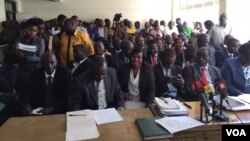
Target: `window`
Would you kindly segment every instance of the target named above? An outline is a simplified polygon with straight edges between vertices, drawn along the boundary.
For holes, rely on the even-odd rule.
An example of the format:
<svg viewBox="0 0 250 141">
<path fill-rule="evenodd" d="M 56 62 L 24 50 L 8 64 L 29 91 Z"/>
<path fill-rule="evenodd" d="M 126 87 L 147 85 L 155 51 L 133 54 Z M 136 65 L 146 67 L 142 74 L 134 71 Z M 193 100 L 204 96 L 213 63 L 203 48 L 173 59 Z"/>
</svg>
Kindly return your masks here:
<svg viewBox="0 0 250 141">
<path fill-rule="evenodd" d="M 14 1 L 9 0 L 5 0 L 5 4 L 6 14 L 6 20 L 11 20 L 9 19 L 16 20 L 16 2 Z"/>
</svg>

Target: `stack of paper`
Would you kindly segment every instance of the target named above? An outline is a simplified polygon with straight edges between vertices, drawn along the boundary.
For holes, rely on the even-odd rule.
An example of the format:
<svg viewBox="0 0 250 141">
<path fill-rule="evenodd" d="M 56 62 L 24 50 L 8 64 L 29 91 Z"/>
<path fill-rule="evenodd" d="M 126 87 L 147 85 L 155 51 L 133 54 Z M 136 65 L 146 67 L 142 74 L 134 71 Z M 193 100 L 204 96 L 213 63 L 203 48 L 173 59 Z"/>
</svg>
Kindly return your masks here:
<svg viewBox="0 0 250 141">
<path fill-rule="evenodd" d="M 37 50 L 36 46 L 32 45 L 28 45 L 20 43 L 18 43 L 18 47 L 20 52 L 23 53 L 24 56 L 35 56 Z"/>
<path fill-rule="evenodd" d="M 80 110 L 82 111 L 69 112 L 68 111 L 66 115 L 67 117 L 67 128 L 66 137 L 66 141 L 77 141 L 82 140 L 91 139 L 99 137 L 99 132 L 96 125 L 95 120 L 92 114 L 92 111 L 90 110 Z"/>
<path fill-rule="evenodd" d="M 192 128 L 204 125 L 204 123 L 201 123 L 201 122 L 191 118 L 187 116 L 179 116 L 175 117 L 167 117 L 156 120 L 156 122 L 166 129 L 167 130 L 172 134 L 176 133 L 177 132 Z"/>
<path fill-rule="evenodd" d="M 94 110 L 92 112 L 96 122 L 98 125 L 103 124 L 115 122 L 121 121 L 123 120 L 122 118 L 115 108 L 108 108 L 110 109 Z"/>
<path fill-rule="evenodd" d="M 189 112 L 184 105 L 177 100 L 169 98 L 158 98 L 156 97 L 154 102 L 155 102 L 160 111 L 163 115 L 169 116 L 173 116 L 188 115 L 189 113 Z"/>
<path fill-rule="evenodd" d="M 250 104 L 250 94 L 241 94 L 240 96 L 239 94 L 239 99 L 249 104 Z"/>
</svg>

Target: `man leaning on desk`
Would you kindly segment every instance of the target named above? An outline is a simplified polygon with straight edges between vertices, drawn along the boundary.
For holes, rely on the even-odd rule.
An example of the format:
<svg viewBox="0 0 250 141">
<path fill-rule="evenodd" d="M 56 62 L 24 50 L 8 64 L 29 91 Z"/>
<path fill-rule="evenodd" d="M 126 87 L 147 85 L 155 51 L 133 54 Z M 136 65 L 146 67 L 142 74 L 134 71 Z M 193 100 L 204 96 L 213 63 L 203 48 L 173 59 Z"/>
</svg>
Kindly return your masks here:
<svg viewBox="0 0 250 141">
<path fill-rule="evenodd" d="M 73 82 L 70 95 L 68 101 L 68 110 L 70 111 L 74 111 L 84 109 L 93 109 L 91 110 L 99 109 L 103 109 L 107 108 L 114 107 L 118 109 L 123 109 L 124 105 L 124 99 L 121 93 L 121 90 L 118 81 L 116 72 L 114 69 L 110 68 L 105 65 L 105 61 L 103 57 L 96 56 L 93 60 L 89 70 L 88 70 L 76 78 Z"/>
</svg>

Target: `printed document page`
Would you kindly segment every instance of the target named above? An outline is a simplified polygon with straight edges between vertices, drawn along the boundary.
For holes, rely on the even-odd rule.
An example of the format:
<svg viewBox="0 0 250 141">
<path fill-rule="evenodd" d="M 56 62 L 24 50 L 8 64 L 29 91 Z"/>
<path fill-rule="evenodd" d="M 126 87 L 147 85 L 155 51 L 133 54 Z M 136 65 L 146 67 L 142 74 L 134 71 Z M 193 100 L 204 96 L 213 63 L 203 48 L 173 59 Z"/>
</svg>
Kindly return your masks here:
<svg viewBox="0 0 250 141">
<path fill-rule="evenodd" d="M 123 120 L 122 118 L 115 108 L 109 108 L 109 109 L 93 110 L 92 112 L 96 122 L 98 125 L 103 124 L 115 122 L 121 121 Z"/>
<path fill-rule="evenodd" d="M 171 134 L 188 129 L 195 127 L 204 125 L 205 124 L 201 122 L 187 116 L 177 116 L 175 117 L 167 117 L 156 120 L 157 123 L 159 124 L 171 133 Z"/>
</svg>

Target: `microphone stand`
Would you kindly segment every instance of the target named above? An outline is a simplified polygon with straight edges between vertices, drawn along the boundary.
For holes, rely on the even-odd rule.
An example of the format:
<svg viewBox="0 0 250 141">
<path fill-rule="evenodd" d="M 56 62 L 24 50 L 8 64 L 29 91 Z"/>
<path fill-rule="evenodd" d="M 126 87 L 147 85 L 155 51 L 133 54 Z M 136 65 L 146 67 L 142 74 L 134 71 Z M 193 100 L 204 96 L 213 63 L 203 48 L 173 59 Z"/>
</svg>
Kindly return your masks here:
<svg viewBox="0 0 250 141">
<path fill-rule="evenodd" d="M 223 105 L 223 101 L 225 98 L 225 94 L 221 94 L 220 97 L 220 108 L 219 109 L 220 111 L 217 115 L 216 113 L 216 118 L 220 120 L 221 121 L 229 121 L 229 117 L 225 114 L 222 112 Z"/>
<path fill-rule="evenodd" d="M 208 119 L 209 114 L 210 116 L 209 111 L 206 110 L 204 105 L 201 103 L 200 104 L 200 121 L 204 123 L 209 123 L 210 121 Z M 205 122 L 203 119 L 203 109 L 204 107 L 205 115 Z"/>
</svg>

